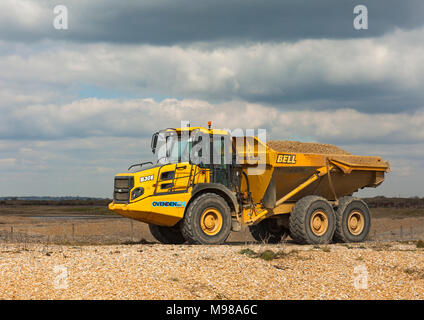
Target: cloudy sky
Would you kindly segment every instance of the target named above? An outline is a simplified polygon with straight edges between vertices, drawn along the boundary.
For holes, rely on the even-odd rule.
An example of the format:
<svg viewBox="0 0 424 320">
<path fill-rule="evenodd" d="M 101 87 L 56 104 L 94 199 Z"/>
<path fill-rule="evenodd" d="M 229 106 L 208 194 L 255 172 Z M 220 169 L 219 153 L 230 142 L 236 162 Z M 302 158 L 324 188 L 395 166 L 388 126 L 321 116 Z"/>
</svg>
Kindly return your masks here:
<svg viewBox="0 0 424 320">
<path fill-rule="evenodd" d="M 0 196 L 59 195 L 111 197 L 113 176 L 133 163 L 151 160 L 150 137 L 157 129 L 179 126 L 181 120 L 189 120 L 192 125 L 205 125 L 209 119 L 218 128 L 266 128 L 269 139 L 312 141 L 336 144 L 355 154 L 379 155 L 391 162 L 392 170 L 382 187 L 360 192 L 360 196 L 424 196 L 424 15 L 424 1 L 420 0 L 330 0 L 263 0 L 155 0 L 125 1 L 103 0 L 0 0 Z M 360 4 L 368 8 L 368 30 L 355 30 L 353 23 L 355 6 Z M 68 30 L 54 29 L 54 7 L 60 4 L 68 8 Z"/>
</svg>

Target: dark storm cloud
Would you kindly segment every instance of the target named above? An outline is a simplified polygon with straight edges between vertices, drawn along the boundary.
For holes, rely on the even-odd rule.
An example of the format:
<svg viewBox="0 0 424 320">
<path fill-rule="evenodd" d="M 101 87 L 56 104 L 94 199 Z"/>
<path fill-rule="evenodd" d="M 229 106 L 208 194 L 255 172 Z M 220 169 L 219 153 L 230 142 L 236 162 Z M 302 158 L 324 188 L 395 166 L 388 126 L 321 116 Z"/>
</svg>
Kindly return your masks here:
<svg viewBox="0 0 424 320">
<path fill-rule="evenodd" d="M 399 91 L 384 84 L 378 85 L 367 84 L 359 85 L 330 85 L 317 82 L 315 86 L 306 86 L 292 89 L 280 94 L 270 94 L 258 95 L 246 94 L 243 99 L 253 102 L 279 106 L 283 109 L 288 110 L 306 110 L 310 109 L 319 110 L 323 110 L 345 108 L 352 108 L 359 111 L 369 113 L 395 113 L 419 109 L 424 106 L 424 93 L 417 91 Z"/>
<path fill-rule="evenodd" d="M 378 38 L 346 40 L 304 40 L 292 43 L 257 43 L 227 47 L 217 47 L 206 49 L 195 44 L 191 46 L 158 46 L 103 44 L 82 44 L 53 42 L 55 46 L 48 45 L 43 49 L 43 43 L 26 46 L 32 50 L 19 50 L 15 53 L 0 54 L 0 106 L 34 104 L 44 103 L 50 99 L 54 104 L 72 101 L 76 96 L 80 98 L 97 97 L 101 98 L 120 97 L 124 98 L 137 97 L 174 97 L 200 99 L 214 103 L 237 100 L 273 105 L 286 110 L 320 110 L 348 108 L 370 113 L 415 111 L 424 107 L 424 47 L 423 42 L 424 28 L 408 31 L 396 31 Z M 5 43 L 0 48 L 9 46 Z"/>
<path fill-rule="evenodd" d="M 46 1 L 36 4 L 41 6 L 37 16 L 37 21 L 30 24 L 21 19 L 14 19 L 13 15 L 19 15 L 20 8 L 16 8 L 11 12 L 7 13 L 7 6 L 3 8 L 3 15 L 8 15 L 8 19 L 2 19 L 0 35 L 2 39 L 21 41 L 32 41 L 47 38 L 87 42 L 141 43 L 159 45 L 166 45 L 214 41 L 226 43 L 242 42 L 293 41 L 306 38 L 353 38 L 378 36 L 391 31 L 397 27 L 405 29 L 415 28 L 423 24 L 424 0 L 407 0 L 403 1 L 393 0 L 323 0 L 319 1 L 293 0 L 272 0 L 266 1 L 244 0 L 216 0 L 212 1 L 172 0 L 138 1 L 68 1 L 64 0 L 60 2 L 69 8 L 69 30 L 59 32 L 52 27 L 53 8 L 58 2 Z M 358 31 L 353 28 L 353 8 L 359 4 L 365 4 L 369 11 L 369 29 L 365 31 Z"/>
</svg>

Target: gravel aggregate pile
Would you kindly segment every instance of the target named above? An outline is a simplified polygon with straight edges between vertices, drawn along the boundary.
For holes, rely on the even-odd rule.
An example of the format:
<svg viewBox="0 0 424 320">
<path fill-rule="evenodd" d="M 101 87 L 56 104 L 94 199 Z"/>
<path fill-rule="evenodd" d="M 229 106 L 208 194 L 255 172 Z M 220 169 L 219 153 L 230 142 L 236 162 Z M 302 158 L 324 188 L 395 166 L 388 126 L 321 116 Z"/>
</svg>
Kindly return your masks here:
<svg viewBox="0 0 424 320">
<path fill-rule="evenodd" d="M 365 244 L 351 245 L 301 246 L 289 244 L 267 245 L 236 245 L 206 246 L 143 244 L 137 245 L 86 246 L 67 246 L 32 244 L 4 244 L 0 246 L 0 299 L 7 299 L 424 299 L 424 251 L 414 244 L 369 242 Z M 262 253 L 269 249 L 267 256 Z"/>
<path fill-rule="evenodd" d="M 274 150 L 278 152 L 299 153 L 305 153 L 328 154 L 351 155 L 348 152 L 336 146 L 330 144 L 312 143 L 308 143 L 296 141 L 290 141 L 272 140 L 267 142 L 267 146 Z"/>
</svg>

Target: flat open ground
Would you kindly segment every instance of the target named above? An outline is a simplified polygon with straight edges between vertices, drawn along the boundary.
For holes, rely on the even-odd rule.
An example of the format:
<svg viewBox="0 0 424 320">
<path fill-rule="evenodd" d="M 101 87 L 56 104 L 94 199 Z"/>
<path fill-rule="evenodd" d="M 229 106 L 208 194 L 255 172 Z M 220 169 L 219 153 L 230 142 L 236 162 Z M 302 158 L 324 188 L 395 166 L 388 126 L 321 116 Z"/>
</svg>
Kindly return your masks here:
<svg viewBox="0 0 424 320">
<path fill-rule="evenodd" d="M 369 241 L 359 244 L 334 244 L 322 246 L 298 246 L 288 241 L 275 245 L 255 243 L 247 230 L 231 234 L 226 245 L 215 246 L 167 245 L 156 244 L 145 224 L 120 217 L 109 212 L 105 207 L 87 206 L 18 206 L 0 206 L 0 299 L 424 299 L 424 254 L 423 243 L 418 239 L 424 239 L 424 209 L 372 209 L 372 228 Z"/>
<path fill-rule="evenodd" d="M 121 217 L 111 212 L 104 206 L 70 206 L 46 205 L 42 206 L 22 205 L 0 205 L 0 242 L 31 242 L 65 244 L 118 244 L 156 242 L 149 232 L 148 226 L 144 223 Z M 399 240 L 424 239 L 424 209 L 418 209 L 372 208 L 371 212 L 372 216 L 372 225 L 369 240 Z M 228 239 L 228 243 L 245 243 L 254 241 L 248 230 L 244 229 L 240 232 L 232 233 Z"/>
<path fill-rule="evenodd" d="M 181 245 L 164 245 L 154 244 L 83 246 L 28 244 L 3 244 L 0 248 L 0 299 L 7 299 L 424 299 L 424 250 L 413 243 L 384 243 L 369 242 L 359 245 L 298 246 L 290 244 L 268 245 L 255 244 L 247 245 L 199 246 Z"/>
</svg>

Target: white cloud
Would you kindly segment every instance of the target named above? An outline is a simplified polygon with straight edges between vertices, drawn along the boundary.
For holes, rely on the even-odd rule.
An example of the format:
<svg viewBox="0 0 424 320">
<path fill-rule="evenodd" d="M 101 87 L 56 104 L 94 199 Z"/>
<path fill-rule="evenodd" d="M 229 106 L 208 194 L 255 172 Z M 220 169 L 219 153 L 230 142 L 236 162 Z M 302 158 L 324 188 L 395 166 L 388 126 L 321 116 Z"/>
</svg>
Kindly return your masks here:
<svg viewBox="0 0 424 320">
<path fill-rule="evenodd" d="M 288 101 L 317 100 L 325 96 L 330 99 L 338 95 L 337 89 L 343 88 L 345 103 L 341 107 L 358 107 L 355 103 L 362 98 L 354 94 L 356 102 L 352 100 L 350 87 L 368 88 L 367 96 L 404 96 L 421 97 L 424 83 L 424 44 L 416 39 L 424 37 L 424 28 L 406 32 L 400 30 L 380 38 L 347 40 L 305 40 L 294 43 L 268 43 L 209 48 L 196 45 L 184 47 L 173 46 L 165 47 L 142 45 L 81 44 L 45 43 L 45 48 L 27 55 L 7 52 L 0 56 L 0 82 L 22 85 L 34 82 L 54 88 L 58 86 L 76 87 L 80 84 L 92 85 L 133 94 L 150 96 L 154 93 L 167 96 L 193 97 L 215 101 L 222 100 L 278 97 L 276 103 L 288 105 Z M 399 108 L 407 107 L 400 103 Z"/>
<path fill-rule="evenodd" d="M 144 137 L 161 128 L 179 126 L 181 120 L 190 120 L 192 124 L 205 125 L 209 119 L 214 122 L 214 126 L 224 128 L 267 128 L 274 138 L 302 138 L 349 144 L 362 142 L 375 143 L 411 143 L 424 141 L 424 110 L 411 113 L 385 113 L 367 114 L 351 109 L 315 111 L 284 111 L 274 107 L 239 101 L 233 101 L 217 104 L 213 104 L 202 100 L 186 99 L 182 100 L 168 99 L 158 102 L 152 99 L 105 99 L 89 98 L 62 105 L 49 104 L 45 105 L 31 105 L 9 110 L 0 120 L 0 137 L 11 139 L 60 139 L 68 137 L 90 137 L 95 136 L 120 137 Z"/>
<path fill-rule="evenodd" d="M 38 3 L 34 1 L 26 0 L 2 0 L 0 3 L 0 19 L 2 26 L 6 26 L 8 27 L 13 26 L 16 28 L 22 28 L 28 30 L 28 31 L 35 27 L 39 27 L 41 23 L 39 22 L 43 19 L 47 17 L 47 8 L 42 6 L 40 2 Z"/>
<path fill-rule="evenodd" d="M 361 195 L 374 194 L 398 195 L 398 190 L 402 189 L 403 194 L 422 195 L 422 189 L 417 188 L 422 180 L 421 168 L 424 164 L 424 139 L 422 122 L 424 118 L 424 111 L 413 114 L 367 114 L 349 109 L 333 111 L 292 111 L 284 112 L 272 107 L 237 101 L 220 104 L 213 104 L 199 100 L 182 100 L 169 99 L 159 102 L 150 99 L 116 100 L 87 99 L 64 105 L 39 105 L 22 109 L 0 124 L 3 130 L 5 122 L 17 124 L 16 135 L 28 132 L 40 138 L 14 138 L 12 130 L 10 139 L 0 139 L 0 165 L 2 172 L 0 176 L 0 193 L 15 194 L 45 194 L 58 195 L 63 194 L 99 196 L 110 196 L 113 175 L 127 169 L 130 164 L 153 160 L 150 148 L 150 136 L 156 130 L 180 125 L 180 120 L 190 120 L 192 126 L 204 125 L 211 119 L 215 128 L 268 128 L 268 139 L 292 139 L 336 144 L 354 154 L 378 155 L 390 161 L 392 169 L 384 186 Z M 18 179 L 24 179 L 29 182 L 24 186 L 6 183 Z"/>
</svg>

